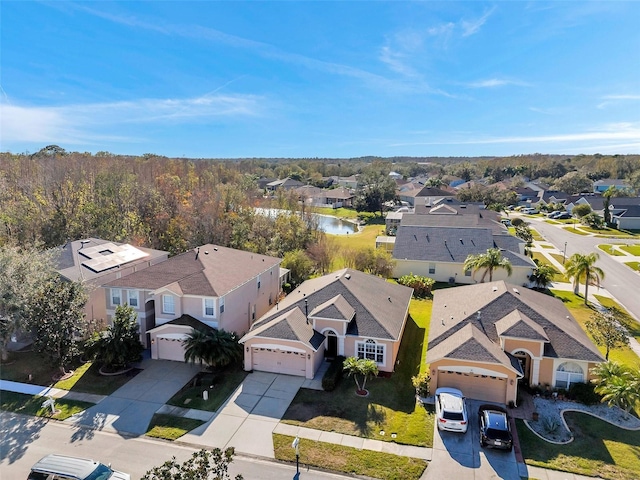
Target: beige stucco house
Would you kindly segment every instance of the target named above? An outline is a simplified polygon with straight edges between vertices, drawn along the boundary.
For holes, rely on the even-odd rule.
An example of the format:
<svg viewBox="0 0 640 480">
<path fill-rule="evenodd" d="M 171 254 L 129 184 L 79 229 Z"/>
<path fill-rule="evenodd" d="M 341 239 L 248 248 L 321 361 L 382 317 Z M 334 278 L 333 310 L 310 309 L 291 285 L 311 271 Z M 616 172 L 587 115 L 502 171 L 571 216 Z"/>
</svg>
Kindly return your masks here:
<svg viewBox="0 0 640 480">
<path fill-rule="evenodd" d="M 431 379 L 431 390 L 441 387 L 457 387 L 469 398 L 502 403 L 517 402 L 517 391 L 520 383 L 567 389 L 572 383 L 589 381 L 591 368 L 605 360 L 560 300 L 541 293 L 501 281 L 492 282 L 435 291 L 427 355 Z"/>
<path fill-rule="evenodd" d="M 181 339 L 191 332 L 191 325 L 171 324 L 171 328 L 162 326 L 186 314 L 210 327 L 234 332 L 240 335 L 247 332 L 256 319 L 268 311 L 277 300 L 280 290 L 280 266 L 281 259 L 264 255 L 208 244 L 171 258 L 150 268 L 110 282 L 104 286 L 106 290 L 108 315 L 113 316 L 118 305 L 127 304 L 134 307 L 138 315 L 142 342 L 152 349 L 152 358 L 184 360 Z M 163 343 L 164 348 L 158 348 L 158 343 Z"/>
<path fill-rule="evenodd" d="M 379 371 L 393 373 L 400 343 L 408 315 L 408 310 L 413 290 L 356 270 L 344 269 L 315 279 L 306 281 L 254 324 L 251 329 L 240 341 L 244 348 L 244 368 L 248 371 L 255 370 L 296 375 L 312 378 L 325 357 L 352 356 L 371 359 L 377 362 Z"/>
</svg>

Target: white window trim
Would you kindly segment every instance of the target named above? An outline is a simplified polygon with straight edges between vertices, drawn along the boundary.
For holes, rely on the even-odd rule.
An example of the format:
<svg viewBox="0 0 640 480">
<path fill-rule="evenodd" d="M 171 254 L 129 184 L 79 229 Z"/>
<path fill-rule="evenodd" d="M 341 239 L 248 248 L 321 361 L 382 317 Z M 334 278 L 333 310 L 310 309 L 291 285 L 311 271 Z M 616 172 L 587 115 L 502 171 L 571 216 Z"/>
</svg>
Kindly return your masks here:
<svg viewBox="0 0 640 480">
<path fill-rule="evenodd" d="M 137 308 L 135 309 L 139 308 L 140 303 L 139 298 L 139 292 L 136 290 L 127 290 L 127 304 L 132 307 Z M 131 305 L 131 299 L 135 299 L 136 303 L 135 305 Z"/>
<path fill-rule="evenodd" d="M 225 309 L 225 304 L 224 299 L 225 298 L 221 297 L 219 299 L 219 310 L 220 314 L 224 313 Z"/>
<path fill-rule="evenodd" d="M 367 358 L 366 353 L 367 345 L 375 345 L 375 353 L 372 354 L 376 357 L 371 360 L 376 361 L 377 365 L 382 367 L 386 366 L 386 344 L 382 343 L 379 343 L 372 339 L 365 339 L 364 341 L 355 341 L 355 355 L 357 358 L 361 358 L 359 355 L 359 347 L 362 345 L 365 355 L 363 358 Z M 380 354 L 378 348 L 381 348 L 381 351 L 383 362 L 377 362 L 377 356 Z"/>
<path fill-rule="evenodd" d="M 175 297 L 172 295 L 168 295 L 164 294 L 163 296 L 162 294 L 162 313 L 165 314 L 174 314 L 175 316 Z M 171 301 L 172 311 L 170 311 L 166 308 L 167 304 L 166 299 L 169 299 L 170 297 Z"/>
<path fill-rule="evenodd" d="M 110 304 L 115 307 L 118 306 L 122 305 L 122 293 L 121 289 L 110 288 Z M 117 292 L 117 296 L 119 300 L 118 304 L 114 302 L 114 293 Z"/>
<path fill-rule="evenodd" d="M 558 361 L 557 360 L 554 370 L 553 386 L 556 388 L 564 388 L 568 390 L 572 383 L 584 383 L 587 379 L 586 373 L 588 370 L 583 363 L 578 361 L 572 360 L 566 360 Z M 566 363 L 574 363 L 581 369 L 581 373 L 575 372 L 568 372 L 559 370 L 560 366 Z M 564 387 L 558 387 L 558 376 L 566 376 L 566 379 L 562 379 L 568 384 Z M 580 380 L 577 379 L 578 376 L 582 376 Z"/>
<path fill-rule="evenodd" d="M 215 300 L 214 298 L 203 298 L 203 316 L 209 318 L 215 318 L 216 309 Z M 210 314 L 207 313 L 207 301 L 211 302 L 210 306 L 212 313 Z"/>
<path fill-rule="evenodd" d="M 432 275 L 436 273 L 437 264 L 435 263 L 429 263 L 428 266 L 428 274 Z"/>
</svg>

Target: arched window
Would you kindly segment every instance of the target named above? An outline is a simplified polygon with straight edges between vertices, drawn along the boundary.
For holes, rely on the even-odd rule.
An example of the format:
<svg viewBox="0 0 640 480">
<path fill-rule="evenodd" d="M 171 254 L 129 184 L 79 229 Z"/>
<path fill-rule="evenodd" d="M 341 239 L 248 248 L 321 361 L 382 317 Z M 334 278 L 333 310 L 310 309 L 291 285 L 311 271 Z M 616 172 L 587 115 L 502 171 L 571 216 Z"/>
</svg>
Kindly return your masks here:
<svg viewBox="0 0 640 480">
<path fill-rule="evenodd" d="M 385 363 L 385 344 L 377 344 L 375 340 L 369 339 L 364 342 L 356 342 L 357 356 L 359 358 L 364 358 L 372 360 L 381 365 Z"/>
<path fill-rule="evenodd" d="M 555 387 L 567 389 L 574 383 L 584 383 L 584 372 L 581 366 L 574 362 L 564 362 L 557 367 L 556 374 L 556 378 Z"/>
</svg>

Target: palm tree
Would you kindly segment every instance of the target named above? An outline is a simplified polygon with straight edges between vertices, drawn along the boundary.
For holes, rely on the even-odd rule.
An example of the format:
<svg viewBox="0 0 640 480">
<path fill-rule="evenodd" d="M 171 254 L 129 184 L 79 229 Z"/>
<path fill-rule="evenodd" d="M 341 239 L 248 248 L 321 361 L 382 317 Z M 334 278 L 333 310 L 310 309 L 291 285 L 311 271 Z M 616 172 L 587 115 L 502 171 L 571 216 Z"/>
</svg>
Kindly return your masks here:
<svg viewBox="0 0 640 480">
<path fill-rule="evenodd" d="M 356 357 L 348 357 L 343 364 L 343 369 L 348 372 L 349 376 L 353 375 L 357 388 L 357 392 L 361 392 L 365 391 L 366 381 L 371 376 L 376 376 L 378 373 L 378 367 L 375 361 L 368 359 L 360 359 Z M 363 376 L 362 387 L 358 380 L 358 375 Z"/>
<path fill-rule="evenodd" d="M 487 275 L 489 275 L 489 281 L 492 282 L 493 272 L 498 268 L 504 268 L 507 272 L 509 277 L 512 273 L 512 266 L 510 260 L 503 257 L 500 248 L 491 248 L 493 249 L 488 249 L 486 253 L 468 256 L 464 263 L 464 269 L 473 271 L 475 276 L 476 271 L 483 269 L 485 270 L 481 278 L 481 283 L 483 283 Z"/>
<path fill-rule="evenodd" d="M 619 375 L 612 375 L 606 382 L 602 379 L 599 379 L 598 384 L 595 389 L 596 393 L 602 395 L 602 402 L 605 402 L 611 406 L 618 406 L 628 413 L 640 400 L 640 382 L 637 377 L 638 371 L 633 371 L 627 367 L 620 367 Z"/>
<path fill-rule="evenodd" d="M 608 361 L 599 364 L 595 367 L 591 369 L 591 372 L 595 377 L 594 381 L 597 389 L 605 385 L 610 382 L 612 378 L 624 376 L 627 371 L 626 367 L 616 362 Z"/>
<path fill-rule="evenodd" d="M 567 261 L 565 267 L 566 275 L 573 280 L 574 288 L 574 292 L 577 296 L 580 283 L 584 280 L 585 286 L 584 304 L 588 305 L 588 288 L 589 284 L 600 286 L 600 282 L 605 276 L 604 271 L 600 268 L 594 265 L 599 258 L 598 253 L 594 252 L 587 255 L 577 253 L 571 256 Z"/>
<path fill-rule="evenodd" d="M 553 280 L 554 276 L 559 273 L 552 265 L 545 263 L 539 263 L 536 261 L 537 266 L 534 270 L 530 277 L 531 281 L 535 284 L 536 288 L 543 290 L 549 286 Z"/>
<path fill-rule="evenodd" d="M 223 367 L 241 360 L 243 352 L 242 347 L 238 342 L 237 336 L 233 333 L 222 330 L 212 329 L 208 331 L 203 331 L 194 329 L 187 336 L 183 343 L 185 350 L 185 362 L 205 364 L 211 367 Z"/>
</svg>

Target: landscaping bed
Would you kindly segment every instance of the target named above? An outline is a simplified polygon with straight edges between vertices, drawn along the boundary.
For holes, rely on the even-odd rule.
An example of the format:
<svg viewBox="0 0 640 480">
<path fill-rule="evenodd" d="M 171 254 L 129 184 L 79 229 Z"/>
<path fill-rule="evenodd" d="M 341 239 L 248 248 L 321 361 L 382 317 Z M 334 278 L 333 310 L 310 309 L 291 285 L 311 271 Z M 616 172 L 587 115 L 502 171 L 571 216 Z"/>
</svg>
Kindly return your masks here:
<svg viewBox="0 0 640 480">
<path fill-rule="evenodd" d="M 178 392 L 167 402 L 167 404 L 180 407 L 215 412 L 233 392 L 237 388 L 248 374 L 238 366 L 213 371 L 201 372 L 194 377 Z M 204 400 L 203 395 L 205 389 L 208 393 L 208 400 Z"/>
<path fill-rule="evenodd" d="M 615 480 L 634 480 L 640 478 L 640 458 L 637 453 L 640 446 L 640 431 L 625 430 L 583 413 L 569 412 L 564 416 L 576 439 L 570 443 L 563 445 L 552 444 L 539 438 L 529 430 L 522 420 L 516 421 L 519 440 L 525 462 L 529 465 Z"/>
<path fill-rule="evenodd" d="M 380 452 L 366 450 L 304 439 L 300 439 L 299 448 L 300 456 L 299 460 L 302 467 L 309 465 L 335 471 L 387 480 L 416 480 L 421 477 L 428 463 L 424 460 L 417 459 Z M 277 434 L 273 434 L 274 449 L 276 459 L 296 463 L 295 451 L 291 446 L 294 437 Z"/>
<path fill-rule="evenodd" d="M 52 415 L 50 407 L 42 407 L 43 402 L 47 401 L 47 397 L 29 395 L 20 393 L 5 391 L 0 391 L 0 409 L 6 411 L 27 415 L 64 420 L 93 406 L 93 403 L 73 400 L 59 399 L 55 399 L 55 407 L 56 413 Z"/>
</svg>

